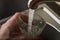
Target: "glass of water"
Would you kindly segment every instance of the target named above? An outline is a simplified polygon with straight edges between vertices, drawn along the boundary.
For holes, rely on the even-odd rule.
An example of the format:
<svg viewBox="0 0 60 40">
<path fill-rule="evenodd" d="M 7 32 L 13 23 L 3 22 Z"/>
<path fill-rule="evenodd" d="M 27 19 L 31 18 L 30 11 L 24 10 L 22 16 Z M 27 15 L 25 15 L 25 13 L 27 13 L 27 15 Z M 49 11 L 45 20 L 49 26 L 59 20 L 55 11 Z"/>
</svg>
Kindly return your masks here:
<svg viewBox="0 0 60 40">
<path fill-rule="evenodd" d="M 38 15 L 40 14 L 34 13 L 34 16 L 32 15 L 30 15 L 31 16 L 33 16 L 33 19 L 31 24 L 32 24 L 30 31 L 28 31 L 29 29 L 29 25 L 28 21 L 29 19 L 29 11 L 26 11 L 26 13 L 22 13 L 22 15 L 27 15 L 25 16 L 21 16 L 20 19 L 22 21 L 18 22 L 20 23 L 20 27 L 18 28 L 22 31 L 20 32 L 27 37 L 34 37 L 32 38 L 39 36 L 42 32 L 45 27 L 46 24 L 45 21 L 42 19 L 43 18 Z"/>
</svg>

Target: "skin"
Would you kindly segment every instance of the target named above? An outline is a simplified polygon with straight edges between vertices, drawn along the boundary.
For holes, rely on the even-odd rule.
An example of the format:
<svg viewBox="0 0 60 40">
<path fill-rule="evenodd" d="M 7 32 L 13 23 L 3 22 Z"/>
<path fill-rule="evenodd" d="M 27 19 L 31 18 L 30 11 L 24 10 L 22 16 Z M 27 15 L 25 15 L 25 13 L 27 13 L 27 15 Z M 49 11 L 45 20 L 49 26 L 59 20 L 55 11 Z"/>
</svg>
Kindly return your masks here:
<svg viewBox="0 0 60 40">
<path fill-rule="evenodd" d="M 26 21 L 28 18 L 29 17 L 25 14 L 15 13 L 12 17 L 3 24 L 2 25 L 0 31 L 0 38 L 1 40 L 5 40 L 9 38 L 10 33 L 11 33 L 15 32 L 17 34 L 12 34 L 12 40 L 41 40 L 41 37 L 39 37 L 33 38 L 24 36 L 18 29 L 19 26 L 20 28 L 19 20 L 20 22 L 19 17 L 21 17 L 26 23 L 28 21 Z M 22 13 L 24 13 L 23 11 Z M 26 20 L 24 20 L 24 19 L 25 19 Z M 13 31 L 14 32 L 12 32 L 12 31 Z"/>
<path fill-rule="evenodd" d="M 25 37 L 19 30 L 18 27 L 20 27 L 20 23 L 19 25 L 20 20 L 19 17 L 21 17 L 24 21 L 28 23 L 27 21 L 28 17 L 26 14 L 21 14 L 18 12 L 16 13 L 8 20 L 3 24 L 1 25 L 0 34 L 0 40 L 5 40 L 9 38 L 10 38 L 10 33 L 12 36 L 12 40 L 42 40 L 42 38 L 40 37 L 33 38 L 29 37 Z M 33 0 L 31 3 L 30 8 L 34 8 L 34 5 L 40 1 L 41 0 Z M 15 32 L 17 34 L 11 34 Z M 26 12 L 22 12 L 20 13 L 24 13 Z"/>
<path fill-rule="evenodd" d="M 0 31 L 0 39 L 6 39 L 10 36 L 8 36 L 9 34 L 9 30 L 11 26 L 11 29 L 13 24 L 15 21 L 17 25 L 17 23 L 16 20 L 19 15 L 17 12 L 16 14 L 11 17 L 6 23 L 2 24 Z"/>
</svg>

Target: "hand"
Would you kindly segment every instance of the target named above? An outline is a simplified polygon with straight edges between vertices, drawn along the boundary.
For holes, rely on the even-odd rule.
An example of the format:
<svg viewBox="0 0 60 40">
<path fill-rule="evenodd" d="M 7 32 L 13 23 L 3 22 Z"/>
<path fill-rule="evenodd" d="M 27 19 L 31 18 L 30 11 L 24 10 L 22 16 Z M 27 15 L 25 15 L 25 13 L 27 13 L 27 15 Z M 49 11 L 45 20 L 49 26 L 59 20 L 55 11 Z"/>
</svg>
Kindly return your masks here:
<svg viewBox="0 0 60 40">
<path fill-rule="evenodd" d="M 28 38 L 23 35 L 20 31 L 19 29 L 20 25 L 20 23 L 19 25 L 20 19 L 19 20 L 20 16 L 26 23 L 28 19 L 28 16 L 25 14 L 15 13 L 8 21 L 7 19 L 7 23 L 6 21 L 1 27 L 0 32 L 0 38 L 1 40 L 5 40 L 9 38 L 10 32 L 11 34 L 11 36 L 13 40 L 18 40 L 16 39 L 23 40 L 40 40 L 40 37 L 34 38 L 34 39 L 30 37 Z M 26 12 L 21 12 L 24 13 Z M 12 33 L 13 33 L 13 34 L 12 35 Z M 14 33 L 15 33 L 15 34 L 14 35 Z"/>
<path fill-rule="evenodd" d="M 20 26 L 19 21 L 20 21 L 19 18 L 21 15 L 23 20 L 23 16 L 26 20 L 28 18 L 26 16 L 19 13 L 15 13 L 9 20 L 6 20 L 8 21 L 3 24 L 2 25 L 0 31 L 0 39 L 7 39 L 9 36 L 10 31 L 14 31 Z"/>
</svg>

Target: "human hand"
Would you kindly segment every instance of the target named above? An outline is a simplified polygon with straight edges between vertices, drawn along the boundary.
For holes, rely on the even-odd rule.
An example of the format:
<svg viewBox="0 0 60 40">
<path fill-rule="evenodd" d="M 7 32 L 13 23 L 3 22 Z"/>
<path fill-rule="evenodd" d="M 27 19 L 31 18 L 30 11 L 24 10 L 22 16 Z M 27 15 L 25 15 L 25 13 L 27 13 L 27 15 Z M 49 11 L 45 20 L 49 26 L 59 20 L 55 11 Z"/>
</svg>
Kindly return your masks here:
<svg viewBox="0 0 60 40">
<path fill-rule="evenodd" d="M 3 24 L 2 25 L 0 31 L 0 39 L 7 39 L 9 36 L 10 31 L 14 31 L 20 26 L 19 22 L 20 22 L 19 18 L 21 15 L 23 19 L 23 15 L 25 19 L 26 18 L 28 18 L 26 16 L 21 14 L 19 13 L 15 13 L 12 17 Z"/>
<path fill-rule="evenodd" d="M 23 35 L 20 31 L 19 29 L 20 25 L 19 23 L 20 21 L 19 17 L 20 18 L 21 17 L 23 21 L 27 22 L 28 18 L 29 17 L 25 14 L 21 14 L 24 13 L 26 12 L 22 12 L 20 15 L 20 13 L 15 13 L 8 21 L 7 19 L 7 23 L 6 21 L 1 27 L 0 32 L 0 39 L 3 39 L 4 40 L 9 38 L 10 32 L 12 35 L 11 35 L 13 40 L 19 40 L 17 39 L 22 40 L 39 40 L 40 38 L 41 37 L 34 38 L 34 39 L 30 37 L 28 38 Z M 12 34 L 12 33 L 13 33 L 14 34 Z"/>
</svg>

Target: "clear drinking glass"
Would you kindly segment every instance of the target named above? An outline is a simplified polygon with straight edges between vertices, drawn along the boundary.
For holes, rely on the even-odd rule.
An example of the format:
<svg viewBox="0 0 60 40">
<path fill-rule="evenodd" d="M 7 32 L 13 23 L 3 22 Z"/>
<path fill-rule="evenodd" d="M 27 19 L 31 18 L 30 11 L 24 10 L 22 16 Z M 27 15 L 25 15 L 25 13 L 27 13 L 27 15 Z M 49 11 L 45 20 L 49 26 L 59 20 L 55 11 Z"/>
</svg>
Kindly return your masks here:
<svg viewBox="0 0 60 40">
<path fill-rule="evenodd" d="M 33 18 L 31 31 L 28 31 L 28 17 L 29 19 L 28 15 L 29 17 L 28 13 L 29 15 L 29 11 L 24 11 L 27 13 L 22 13 L 22 15 L 26 14 L 28 16 L 25 17 L 26 16 L 21 16 L 20 19 L 20 25 L 19 29 L 21 30 L 21 33 L 27 37 L 34 37 L 32 38 L 39 36 L 42 32 L 45 27 L 46 23 L 45 22 L 39 15 L 40 14 L 34 13 L 34 17 Z"/>
</svg>

